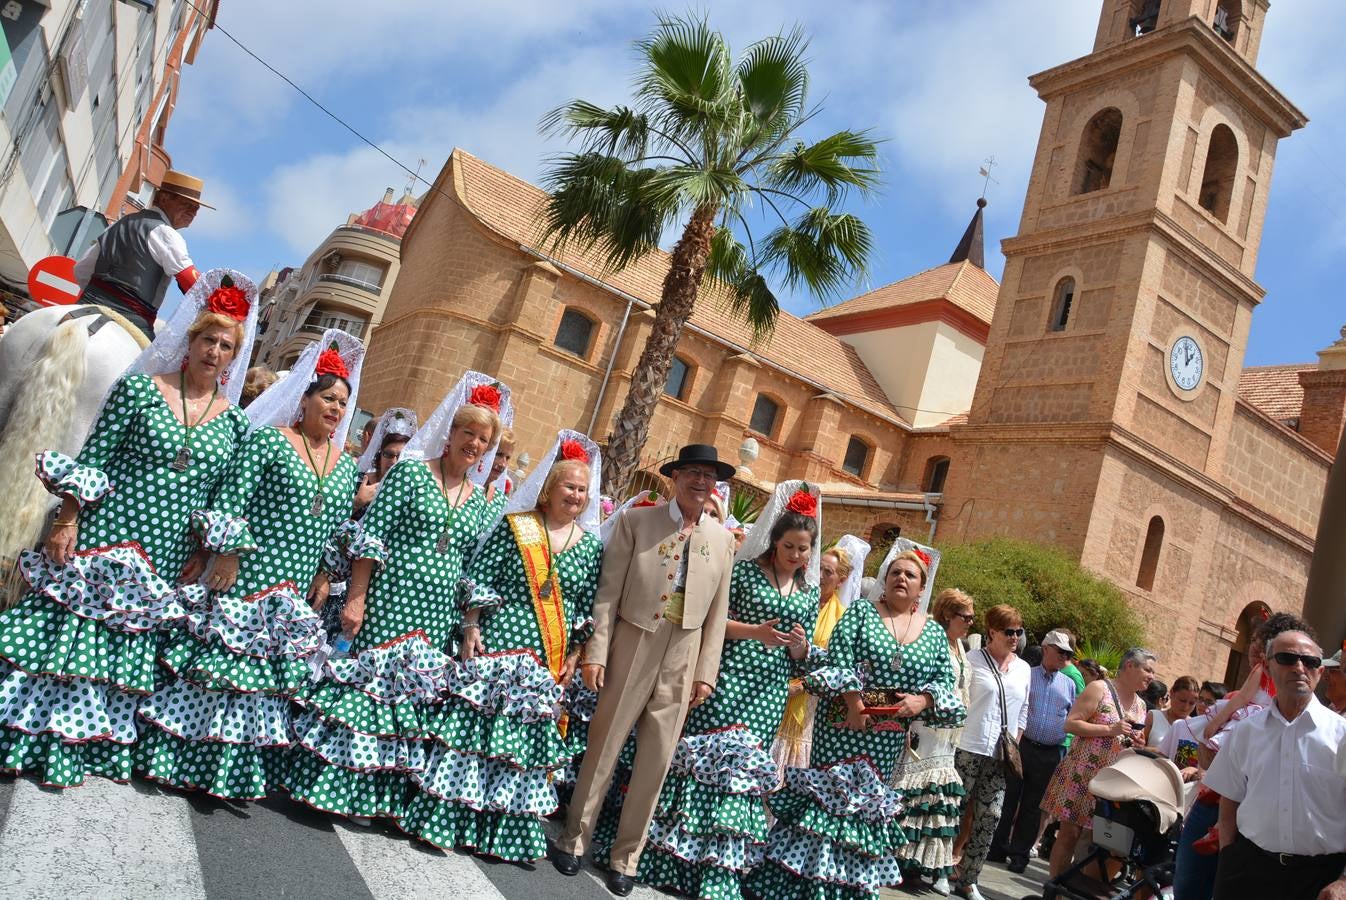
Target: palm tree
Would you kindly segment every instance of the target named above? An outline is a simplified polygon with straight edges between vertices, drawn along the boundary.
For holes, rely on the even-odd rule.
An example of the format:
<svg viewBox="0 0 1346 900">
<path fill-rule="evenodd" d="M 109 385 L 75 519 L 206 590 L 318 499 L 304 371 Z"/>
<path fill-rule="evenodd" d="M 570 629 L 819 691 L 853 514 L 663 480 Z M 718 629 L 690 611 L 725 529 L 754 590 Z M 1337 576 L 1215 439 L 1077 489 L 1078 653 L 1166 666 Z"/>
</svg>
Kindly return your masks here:
<svg viewBox="0 0 1346 900">
<path fill-rule="evenodd" d="M 556 156 L 544 178 L 550 194 L 542 215 L 543 236 L 558 250 L 569 244 L 600 251 L 609 270 L 620 270 L 655 249 L 663 231 L 686 219 L 672 255 L 652 329 L 634 372 L 629 393 L 607 444 L 603 488 L 610 497 L 623 495 L 636 466 L 683 327 L 691 315 L 706 271 L 728 286 L 731 307 L 749 323 L 758 339 L 771 333 L 780 307 L 764 273 L 772 273 L 791 289 L 805 286 L 819 296 L 835 295 L 864 272 L 872 245 L 871 232 L 857 216 L 832 210 L 854 191 L 867 195 L 878 183 L 876 143 L 867 132 L 841 131 L 809 144 L 797 136 L 820 109 L 808 105 L 807 41 L 800 28 L 755 42 L 735 61 L 726 40 L 701 17 L 661 17 L 650 35 L 635 44 L 639 63 L 632 105 L 604 108 L 580 99 L 568 102 L 542 117 L 542 132 L 577 139 L 578 151 Z M 767 217 L 773 228 L 757 241 L 745 212 Z"/>
</svg>

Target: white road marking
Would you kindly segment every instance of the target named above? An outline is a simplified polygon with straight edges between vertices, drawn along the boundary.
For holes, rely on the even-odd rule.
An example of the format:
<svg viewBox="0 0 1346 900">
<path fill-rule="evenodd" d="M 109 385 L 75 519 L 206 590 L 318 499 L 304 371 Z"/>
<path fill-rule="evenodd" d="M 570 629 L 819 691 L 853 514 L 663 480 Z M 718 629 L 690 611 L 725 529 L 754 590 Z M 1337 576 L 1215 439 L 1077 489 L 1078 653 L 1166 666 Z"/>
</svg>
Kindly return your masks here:
<svg viewBox="0 0 1346 900">
<path fill-rule="evenodd" d="M 438 853 L 429 848 L 425 851 L 411 844 L 411 840 L 389 836 L 380 828 L 365 829 L 336 820 L 334 829 L 375 900 L 443 900 L 448 896 L 460 900 L 504 900 L 504 896 L 470 857 L 454 853 Z"/>
<path fill-rule="evenodd" d="M 145 794 L 133 787 L 90 776 L 82 786 L 62 792 L 43 789 L 27 779 L 17 779 L 0 843 L 0 896 L 31 900 L 134 897 L 138 900 L 181 900 L 206 897 L 187 801 L 168 794 Z"/>
</svg>

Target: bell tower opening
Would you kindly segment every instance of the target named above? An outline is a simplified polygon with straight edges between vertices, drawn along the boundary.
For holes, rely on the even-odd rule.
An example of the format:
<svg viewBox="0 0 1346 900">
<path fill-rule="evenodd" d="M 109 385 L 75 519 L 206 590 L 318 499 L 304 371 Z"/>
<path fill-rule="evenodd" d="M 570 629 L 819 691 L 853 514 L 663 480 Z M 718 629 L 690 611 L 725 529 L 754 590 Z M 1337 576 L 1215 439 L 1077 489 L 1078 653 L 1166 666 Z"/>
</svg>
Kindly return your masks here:
<svg viewBox="0 0 1346 900">
<path fill-rule="evenodd" d="M 1107 108 L 1097 113 L 1086 126 L 1080 142 L 1079 161 L 1076 169 L 1074 194 L 1083 194 L 1106 189 L 1110 186 L 1123 120 L 1121 112 L 1115 108 Z"/>
<path fill-rule="evenodd" d="M 1214 127 L 1210 137 L 1198 200 L 1199 204 L 1223 222 L 1227 223 L 1238 164 L 1238 144 L 1233 131 L 1226 125 L 1222 123 Z"/>
</svg>

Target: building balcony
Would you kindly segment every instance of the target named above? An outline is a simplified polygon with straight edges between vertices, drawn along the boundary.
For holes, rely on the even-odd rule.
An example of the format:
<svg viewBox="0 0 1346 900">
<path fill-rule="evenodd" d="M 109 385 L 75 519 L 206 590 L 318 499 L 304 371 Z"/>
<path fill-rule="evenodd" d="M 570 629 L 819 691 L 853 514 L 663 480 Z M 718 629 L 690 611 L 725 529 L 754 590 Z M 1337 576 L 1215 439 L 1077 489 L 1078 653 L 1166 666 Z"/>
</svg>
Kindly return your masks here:
<svg viewBox="0 0 1346 900">
<path fill-rule="evenodd" d="M 316 253 L 316 257 L 323 257 L 334 251 L 389 264 L 400 260 L 400 241 L 391 235 L 360 226 L 345 225 L 336 227 Z"/>
<path fill-rule="evenodd" d="M 382 292 L 382 286 L 337 273 L 320 273 L 317 277 L 317 281 L 325 281 L 350 286 L 368 292 L 377 296 Z"/>
<path fill-rule="evenodd" d="M 312 286 L 302 296 L 299 302 L 301 307 L 320 308 L 336 311 L 342 310 L 367 319 L 374 318 L 380 311 L 382 303 L 381 288 L 333 273 L 319 275 Z"/>
</svg>

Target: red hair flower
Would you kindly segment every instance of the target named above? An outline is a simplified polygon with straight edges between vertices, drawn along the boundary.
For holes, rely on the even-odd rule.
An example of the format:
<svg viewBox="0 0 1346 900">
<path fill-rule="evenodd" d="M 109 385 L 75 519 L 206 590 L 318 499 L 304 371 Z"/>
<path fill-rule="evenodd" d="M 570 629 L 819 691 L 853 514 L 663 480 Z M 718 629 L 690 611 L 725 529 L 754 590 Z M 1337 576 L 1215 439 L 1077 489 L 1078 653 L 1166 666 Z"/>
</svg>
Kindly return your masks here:
<svg viewBox="0 0 1346 900">
<path fill-rule="evenodd" d="M 319 376 L 324 375 L 333 375 L 348 380 L 350 376 L 348 368 L 338 352 L 337 345 L 335 342 L 330 345 L 329 349 L 325 350 L 319 355 L 315 368 L 315 374 Z"/>
<path fill-rule="evenodd" d="M 928 570 L 932 563 L 932 558 L 930 554 L 919 548 L 913 548 L 914 555 L 917 556 Z"/>
<path fill-rule="evenodd" d="M 572 439 L 566 439 L 561 442 L 560 449 L 560 458 L 563 460 L 574 460 L 583 462 L 587 464 L 590 462 L 589 457 L 584 447 L 579 441 Z"/>
<path fill-rule="evenodd" d="M 646 492 L 644 496 L 634 504 L 632 508 L 639 508 L 656 506 L 661 496 L 656 492 L 651 490 Z"/>
<path fill-rule="evenodd" d="M 490 385 L 480 385 L 473 388 L 470 393 L 468 402 L 473 405 L 484 407 L 499 414 L 502 395 L 497 383 Z"/>
<path fill-rule="evenodd" d="M 243 322 L 248 314 L 250 307 L 244 291 L 236 286 L 230 276 L 224 275 L 221 280 L 220 286 L 213 291 L 206 300 L 206 308 L 211 312 L 227 316 L 237 321 Z"/>
<path fill-rule="evenodd" d="M 786 503 L 786 510 L 811 518 L 816 518 L 817 510 L 817 498 L 808 492 L 805 486 L 794 493 Z"/>
</svg>

